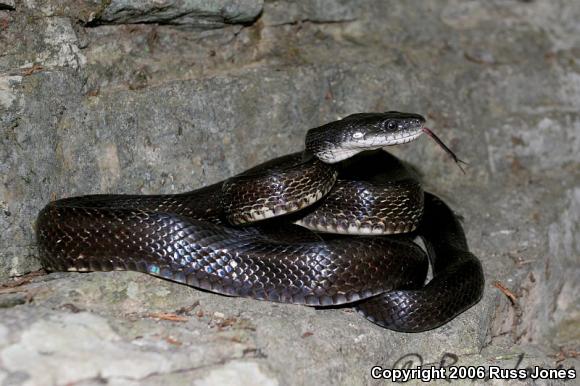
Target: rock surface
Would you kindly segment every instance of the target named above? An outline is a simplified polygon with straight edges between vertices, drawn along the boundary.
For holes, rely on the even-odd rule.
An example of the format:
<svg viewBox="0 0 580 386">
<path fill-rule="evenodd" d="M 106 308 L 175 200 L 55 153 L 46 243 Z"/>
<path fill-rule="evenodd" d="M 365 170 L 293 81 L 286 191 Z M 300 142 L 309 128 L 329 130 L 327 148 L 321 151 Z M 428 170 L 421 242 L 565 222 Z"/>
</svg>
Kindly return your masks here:
<svg viewBox="0 0 580 386">
<path fill-rule="evenodd" d="M 369 373 L 372 365 L 401 366 L 408 361 L 468 365 L 579 367 L 580 291 L 580 73 L 580 6 L 576 2 L 554 1 L 305 1 L 182 1 L 112 2 L 39 0 L 22 2 L 0 1 L 0 279 L 0 385 L 96 385 L 220 384 L 259 385 L 354 385 L 374 383 Z M 422 334 L 399 334 L 376 327 L 348 309 L 325 310 L 222 297 L 135 273 L 54 273 L 46 276 L 16 277 L 38 269 L 33 229 L 37 213 L 51 198 L 90 193 L 168 193 L 189 190 L 223 179 L 264 160 L 301 149 L 306 129 L 358 111 L 409 110 L 427 115 L 430 126 L 470 165 L 465 176 L 426 138 L 393 151 L 422 171 L 425 186 L 443 197 L 462 215 L 472 251 L 481 258 L 486 274 L 486 292 L 481 303 L 442 328 Z M 492 284 L 499 280 L 517 297 L 514 304 Z"/>
</svg>

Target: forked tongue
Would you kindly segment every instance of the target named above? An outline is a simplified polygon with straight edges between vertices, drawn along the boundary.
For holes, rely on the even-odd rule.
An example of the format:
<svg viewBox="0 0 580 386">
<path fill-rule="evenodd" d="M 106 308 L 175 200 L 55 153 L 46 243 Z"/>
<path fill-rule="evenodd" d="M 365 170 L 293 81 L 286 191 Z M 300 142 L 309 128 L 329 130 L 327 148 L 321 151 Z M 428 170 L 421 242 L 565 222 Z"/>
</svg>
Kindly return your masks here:
<svg viewBox="0 0 580 386">
<path fill-rule="evenodd" d="M 458 158 L 454 152 L 447 146 L 445 144 L 441 139 L 432 132 L 429 128 L 424 127 L 423 126 L 422 131 L 435 141 L 453 160 L 462 172 L 465 174 L 465 170 L 464 169 L 461 165 L 462 164 L 468 165 L 467 163 Z"/>
</svg>

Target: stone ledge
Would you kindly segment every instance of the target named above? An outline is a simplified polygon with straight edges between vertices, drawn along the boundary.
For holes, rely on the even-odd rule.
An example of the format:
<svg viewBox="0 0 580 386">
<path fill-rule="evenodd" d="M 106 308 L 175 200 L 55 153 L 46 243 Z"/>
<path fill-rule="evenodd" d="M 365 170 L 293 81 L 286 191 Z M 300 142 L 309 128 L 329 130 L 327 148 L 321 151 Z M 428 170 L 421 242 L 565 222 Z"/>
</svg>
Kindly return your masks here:
<svg viewBox="0 0 580 386">
<path fill-rule="evenodd" d="M 247 24 L 256 20 L 262 11 L 263 0 L 219 0 L 215 1 L 193 0 L 180 1 L 170 0 L 147 0 L 143 1 L 127 0 L 112 0 L 106 7 L 100 15 L 96 15 L 95 19 L 89 21 L 90 25 L 107 24 L 123 24 L 146 23 L 171 24 L 199 28 L 218 28 L 228 24 Z"/>
</svg>

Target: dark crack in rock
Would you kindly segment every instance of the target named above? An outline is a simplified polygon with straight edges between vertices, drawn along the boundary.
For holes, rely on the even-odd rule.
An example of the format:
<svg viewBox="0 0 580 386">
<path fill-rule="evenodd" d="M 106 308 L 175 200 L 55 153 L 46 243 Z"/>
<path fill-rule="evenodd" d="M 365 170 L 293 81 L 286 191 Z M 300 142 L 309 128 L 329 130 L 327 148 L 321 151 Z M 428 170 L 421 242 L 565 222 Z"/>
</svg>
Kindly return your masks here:
<svg viewBox="0 0 580 386">
<path fill-rule="evenodd" d="M 15 1 L 13 0 L 4 0 L 0 2 L 0 10 L 15 10 Z"/>
</svg>

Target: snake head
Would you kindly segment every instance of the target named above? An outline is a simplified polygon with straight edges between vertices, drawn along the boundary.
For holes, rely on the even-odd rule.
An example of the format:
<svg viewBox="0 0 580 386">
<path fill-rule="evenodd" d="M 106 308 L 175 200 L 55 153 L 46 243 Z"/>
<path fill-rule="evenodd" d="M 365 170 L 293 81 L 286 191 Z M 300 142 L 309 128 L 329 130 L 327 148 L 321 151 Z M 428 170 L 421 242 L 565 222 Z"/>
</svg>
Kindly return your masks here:
<svg viewBox="0 0 580 386">
<path fill-rule="evenodd" d="M 419 137 L 422 133 L 425 118 L 418 114 L 390 111 L 383 113 L 362 113 L 349 115 L 343 119 L 309 130 L 306 137 L 306 149 L 326 163 L 335 163 L 348 158 L 362 151 L 376 149 L 409 142 Z"/>
</svg>

